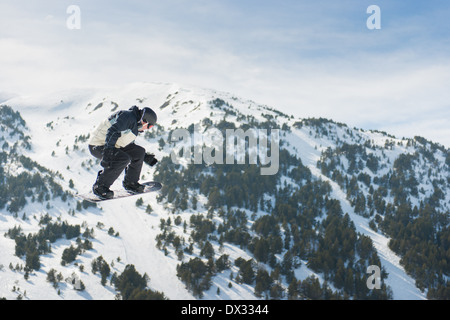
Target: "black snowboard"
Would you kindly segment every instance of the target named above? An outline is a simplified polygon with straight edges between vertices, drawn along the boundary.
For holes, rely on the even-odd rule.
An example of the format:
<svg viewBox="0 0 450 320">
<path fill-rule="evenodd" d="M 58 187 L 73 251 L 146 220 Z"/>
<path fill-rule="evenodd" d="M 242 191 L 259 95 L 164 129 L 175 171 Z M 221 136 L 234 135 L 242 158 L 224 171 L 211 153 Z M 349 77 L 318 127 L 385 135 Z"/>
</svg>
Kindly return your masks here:
<svg viewBox="0 0 450 320">
<path fill-rule="evenodd" d="M 129 192 L 123 189 L 121 190 L 112 190 L 114 193 L 114 197 L 111 199 L 107 199 L 101 198 L 96 195 L 92 192 L 91 192 L 84 194 L 77 194 L 76 196 L 81 199 L 84 200 L 95 203 L 104 201 L 117 199 L 144 194 L 157 191 L 161 189 L 162 187 L 161 183 L 152 181 L 148 182 L 142 183 L 141 184 L 145 186 L 144 192 L 142 193 L 135 193 Z"/>
</svg>

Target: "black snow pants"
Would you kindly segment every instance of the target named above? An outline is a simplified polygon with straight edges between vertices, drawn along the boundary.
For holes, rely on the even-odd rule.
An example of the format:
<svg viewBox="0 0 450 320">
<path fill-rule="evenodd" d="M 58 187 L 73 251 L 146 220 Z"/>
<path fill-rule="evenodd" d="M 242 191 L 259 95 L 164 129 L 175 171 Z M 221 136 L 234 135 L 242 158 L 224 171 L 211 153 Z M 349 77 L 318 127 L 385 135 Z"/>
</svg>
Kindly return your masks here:
<svg viewBox="0 0 450 320">
<path fill-rule="evenodd" d="M 145 148 L 132 143 L 125 147 L 118 149 L 114 160 L 112 166 L 105 168 L 98 173 L 96 184 L 105 186 L 109 188 L 117 179 L 125 169 L 124 183 L 127 184 L 133 183 L 139 181 L 145 154 Z M 92 155 L 101 160 L 103 156 L 104 146 L 95 146 L 89 145 L 89 149 Z"/>
</svg>

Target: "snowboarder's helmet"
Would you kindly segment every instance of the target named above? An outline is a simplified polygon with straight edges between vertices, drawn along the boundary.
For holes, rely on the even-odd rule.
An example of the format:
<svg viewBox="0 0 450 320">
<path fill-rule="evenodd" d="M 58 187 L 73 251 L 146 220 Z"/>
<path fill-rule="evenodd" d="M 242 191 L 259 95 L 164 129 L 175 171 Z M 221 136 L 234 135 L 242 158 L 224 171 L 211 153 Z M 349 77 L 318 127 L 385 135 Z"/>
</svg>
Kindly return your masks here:
<svg viewBox="0 0 450 320">
<path fill-rule="evenodd" d="M 150 108 L 147 107 L 142 110 L 142 121 L 147 123 L 151 125 L 152 126 L 156 124 L 157 120 L 157 116 L 155 112 Z"/>
</svg>

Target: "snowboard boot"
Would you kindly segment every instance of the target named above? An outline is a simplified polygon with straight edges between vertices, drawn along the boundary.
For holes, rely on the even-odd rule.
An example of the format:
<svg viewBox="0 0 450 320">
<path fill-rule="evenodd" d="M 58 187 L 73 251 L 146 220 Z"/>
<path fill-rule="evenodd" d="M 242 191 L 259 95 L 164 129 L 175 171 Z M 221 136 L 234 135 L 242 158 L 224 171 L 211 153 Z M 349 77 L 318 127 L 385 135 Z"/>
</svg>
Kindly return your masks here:
<svg viewBox="0 0 450 320">
<path fill-rule="evenodd" d="M 138 183 L 139 182 L 128 183 L 124 181 L 123 183 L 123 187 L 129 192 L 135 194 L 143 193 L 145 188 L 145 186 Z"/>
<path fill-rule="evenodd" d="M 114 196 L 114 192 L 112 191 L 107 187 L 103 185 L 94 184 L 93 189 L 93 193 L 102 199 L 112 199 Z"/>
</svg>

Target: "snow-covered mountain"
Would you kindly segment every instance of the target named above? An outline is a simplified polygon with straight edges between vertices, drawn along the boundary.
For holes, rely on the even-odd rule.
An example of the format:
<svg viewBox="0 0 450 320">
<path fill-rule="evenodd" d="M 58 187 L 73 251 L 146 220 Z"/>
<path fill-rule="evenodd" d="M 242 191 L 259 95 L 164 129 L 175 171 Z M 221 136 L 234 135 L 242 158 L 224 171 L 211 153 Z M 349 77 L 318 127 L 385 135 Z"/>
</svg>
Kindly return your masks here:
<svg viewBox="0 0 450 320">
<path fill-rule="evenodd" d="M 147 275 L 147 285 L 152 293 L 161 293 L 168 299 L 313 299 L 324 298 L 381 299 L 385 298 L 404 299 L 448 298 L 449 256 L 450 150 L 421 138 L 400 139 L 384 133 L 353 128 L 325 119 L 297 119 L 271 108 L 223 92 L 163 83 L 135 83 L 121 88 L 71 91 L 30 97 L 15 97 L 1 103 L 1 174 L 2 184 L 0 204 L 0 296 L 9 299 L 113 299 L 118 296 L 125 298 L 130 294 L 120 283 L 132 268 L 141 276 Z M 89 153 L 87 146 L 89 135 L 99 122 L 116 110 L 127 109 L 133 105 L 151 107 L 158 113 L 158 125 L 135 141 L 161 160 L 155 168 L 144 166 L 142 180 L 160 180 L 164 186 L 162 192 L 105 202 L 95 206 L 80 202 L 74 195 L 89 191 L 101 166 Z M 207 133 L 216 132 L 216 136 L 225 138 L 227 129 L 260 132 L 264 129 L 272 137 L 279 132 L 278 168 L 275 175 L 261 175 L 263 156 L 256 165 L 250 164 L 249 154 L 245 164 L 207 164 L 204 151 L 208 146 Z M 200 146 L 200 161 L 191 161 L 185 157 L 175 164 L 172 151 L 181 149 L 181 144 L 172 137 L 178 128 L 191 133 L 192 159 Z M 378 267 L 381 273 L 380 288 L 369 288 L 373 278 L 370 266 Z M 120 177 L 112 188 L 121 189 Z M 217 147 L 213 157 L 220 159 Z"/>
</svg>

